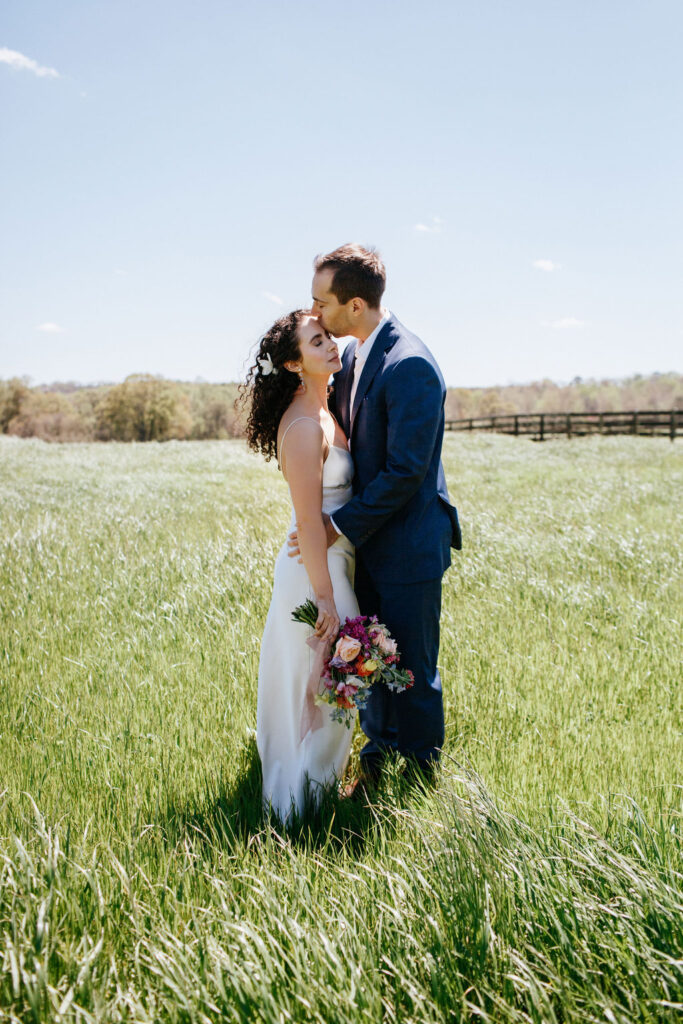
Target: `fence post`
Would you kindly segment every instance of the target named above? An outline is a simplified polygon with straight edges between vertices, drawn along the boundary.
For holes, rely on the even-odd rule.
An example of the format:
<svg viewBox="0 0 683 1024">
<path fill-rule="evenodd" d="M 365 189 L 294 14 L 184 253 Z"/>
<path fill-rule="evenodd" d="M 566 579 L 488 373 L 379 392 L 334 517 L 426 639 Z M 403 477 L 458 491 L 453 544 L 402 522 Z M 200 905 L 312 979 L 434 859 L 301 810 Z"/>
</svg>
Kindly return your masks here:
<svg viewBox="0 0 683 1024">
<path fill-rule="evenodd" d="M 668 436 L 672 442 L 683 434 L 683 408 L 670 410 L 638 411 L 573 413 L 521 414 L 509 414 L 505 416 L 472 417 L 445 421 L 445 428 L 451 430 L 480 430 L 495 431 L 499 422 L 503 423 L 502 432 L 511 433 L 511 426 L 515 436 L 520 436 L 525 433 L 535 436 L 535 440 L 544 440 L 547 434 L 566 432 L 567 437 L 574 437 L 574 418 L 578 421 L 577 435 L 599 433 L 605 433 Z M 520 419 L 525 419 L 525 429 L 522 430 Z M 565 419 L 565 426 L 560 426 L 563 415 Z"/>
</svg>

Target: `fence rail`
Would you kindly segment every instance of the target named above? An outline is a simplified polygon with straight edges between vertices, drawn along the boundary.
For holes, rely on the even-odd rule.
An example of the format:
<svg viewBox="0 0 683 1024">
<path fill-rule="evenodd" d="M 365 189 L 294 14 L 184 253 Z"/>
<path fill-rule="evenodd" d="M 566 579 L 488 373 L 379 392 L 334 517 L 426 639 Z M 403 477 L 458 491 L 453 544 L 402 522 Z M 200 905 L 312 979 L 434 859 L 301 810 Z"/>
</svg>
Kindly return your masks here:
<svg viewBox="0 0 683 1024">
<path fill-rule="evenodd" d="M 662 411 L 632 411 L 587 413 L 582 412 L 498 415 L 487 417 L 476 417 L 446 421 L 445 428 L 451 431 L 491 431 L 516 436 L 529 436 L 535 440 L 542 441 L 549 436 L 562 435 L 570 437 L 594 434 L 611 435 L 640 435 L 669 437 L 672 441 L 683 432 L 683 410 Z"/>
</svg>

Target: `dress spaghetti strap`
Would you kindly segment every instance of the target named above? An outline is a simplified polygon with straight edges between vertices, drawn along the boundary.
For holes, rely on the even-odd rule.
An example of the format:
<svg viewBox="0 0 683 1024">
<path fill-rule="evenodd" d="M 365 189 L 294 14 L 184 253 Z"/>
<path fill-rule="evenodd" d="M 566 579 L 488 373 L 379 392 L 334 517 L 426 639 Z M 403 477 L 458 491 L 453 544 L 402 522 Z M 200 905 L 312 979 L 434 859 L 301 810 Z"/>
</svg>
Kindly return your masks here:
<svg viewBox="0 0 683 1024">
<path fill-rule="evenodd" d="M 318 426 L 322 433 L 325 441 L 329 449 L 329 443 L 326 438 L 325 433 L 318 419 L 308 416 L 299 416 L 292 420 L 288 425 L 283 433 L 282 437 L 279 444 L 278 463 L 281 469 L 281 458 L 283 450 L 285 438 L 291 427 L 296 423 L 302 420 L 310 420 Z"/>
</svg>

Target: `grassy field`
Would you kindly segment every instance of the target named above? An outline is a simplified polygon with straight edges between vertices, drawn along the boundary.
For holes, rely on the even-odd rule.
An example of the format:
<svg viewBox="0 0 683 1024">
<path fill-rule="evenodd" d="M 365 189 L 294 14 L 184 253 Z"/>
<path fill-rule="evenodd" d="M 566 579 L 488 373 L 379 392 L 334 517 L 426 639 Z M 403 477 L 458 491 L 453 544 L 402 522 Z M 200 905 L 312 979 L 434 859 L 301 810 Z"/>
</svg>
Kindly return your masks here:
<svg viewBox="0 0 683 1024">
<path fill-rule="evenodd" d="M 679 1019 L 683 1005 L 681 645 L 683 461 L 680 443 L 640 438 L 601 438 L 546 443 L 487 436 L 447 439 L 444 456 L 449 485 L 462 515 L 465 547 L 444 580 L 441 663 L 447 710 L 447 747 L 436 791 L 408 788 L 393 764 L 375 802 L 367 806 L 331 800 L 292 836 L 268 828 L 260 819 L 260 778 L 253 738 L 259 639 L 270 595 L 271 569 L 289 517 L 287 490 L 276 469 L 249 456 L 240 442 L 59 446 L 0 437 L 0 622 L 0 1021 L 140 1021 L 495 1022 L 663 1021 Z"/>
</svg>

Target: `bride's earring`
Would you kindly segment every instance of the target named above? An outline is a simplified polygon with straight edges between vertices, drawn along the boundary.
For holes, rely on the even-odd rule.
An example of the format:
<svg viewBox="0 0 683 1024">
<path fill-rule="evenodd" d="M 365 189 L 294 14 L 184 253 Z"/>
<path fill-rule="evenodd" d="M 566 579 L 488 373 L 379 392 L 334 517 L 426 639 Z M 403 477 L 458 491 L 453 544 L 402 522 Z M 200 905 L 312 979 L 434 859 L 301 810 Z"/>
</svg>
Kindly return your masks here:
<svg viewBox="0 0 683 1024">
<path fill-rule="evenodd" d="M 303 371 L 301 369 L 297 371 L 298 373 L 299 378 L 300 382 L 300 390 L 304 392 L 306 391 L 306 386 L 303 375 Z"/>
</svg>

